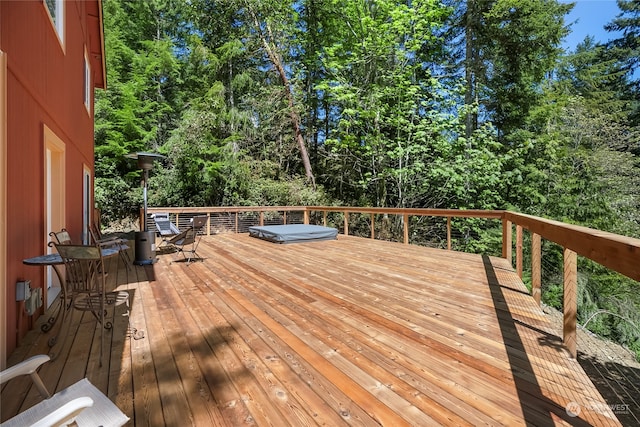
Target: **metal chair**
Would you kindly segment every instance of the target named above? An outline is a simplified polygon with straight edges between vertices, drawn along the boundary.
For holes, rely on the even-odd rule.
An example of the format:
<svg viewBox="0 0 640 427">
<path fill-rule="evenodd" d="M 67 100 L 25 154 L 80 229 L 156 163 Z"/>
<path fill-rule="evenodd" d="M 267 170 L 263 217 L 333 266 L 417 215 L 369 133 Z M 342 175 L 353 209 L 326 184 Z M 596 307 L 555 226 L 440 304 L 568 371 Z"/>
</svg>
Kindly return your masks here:
<svg viewBox="0 0 640 427">
<path fill-rule="evenodd" d="M 127 269 L 130 270 L 132 262 L 128 252 L 129 248 L 127 240 L 117 237 L 103 237 L 99 227 L 95 224 L 90 227 L 90 234 L 94 244 L 98 245 L 103 248 L 113 248 L 118 250 L 119 257 L 124 263 Z"/>
<path fill-rule="evenodd" d="M 188 265 L 193 259 L 200 258 L 196 251 L 201 238 L 201 231 L 207 223 L 208 218 L 205 214 L 200 216 L 196 216 L 191 219 L 190 226 L 168 241 L 169 244 L 176 248 L 177 252 L 181 252 Z"/>
<path fill-rule="evenodd" d="M 122 291 L 106 292 L 106 278 L 105 267 L 101 247 L 97 245 L 75 245 L 55 244 L 56 249 L 60 255 L 65 265 L 67 295 L 69 307 L 77 310 L 91 312 L 102 327 L 100 333 L 100 367 L 102 363 L 104 334 L 103 329 L 112 329 L 112 324 L 105 320 L 107 307 L 125 304 L 129 307 L 129 293 Z"/>
<path fill-rule="evenodd" d="M 54 240 L 59 244 L 72 244 L 72 240 L 68 231 L 64 228 L 57 232 L 53 231 L 48 234 L 52 238 L 52 242 Z"/>
<path fill-rule="evenodd" d="M 117 427 L 124 425 L 129 419 L 124 413 L 87 379 L 83 379 L 51 396 L 36 371 L 40 366 L 51 359 L 45 355 L 36 355 L 0 372 L 0 385 L 5 383 L 16 377 L 26 375 L 30 376 L 44 400 L 3 423 L 2 427 L 27 426 L 35 426 L 42 427 L 67 425 Z M 10 385 L 5 390 L 11 390 Z"/>
<path fill-rule="evenodd" d="M 181 233 L 181 230 L 174 224 L 170 220 L 169 213 L 156 213 L 151 216 L 154 220 L 156 226 L 157 232 L 162 239 L 162 241 L 159 246 L 162 246 L 163 244 L 168 245 L 170 240 L 175 236 Z"/>
</svg>

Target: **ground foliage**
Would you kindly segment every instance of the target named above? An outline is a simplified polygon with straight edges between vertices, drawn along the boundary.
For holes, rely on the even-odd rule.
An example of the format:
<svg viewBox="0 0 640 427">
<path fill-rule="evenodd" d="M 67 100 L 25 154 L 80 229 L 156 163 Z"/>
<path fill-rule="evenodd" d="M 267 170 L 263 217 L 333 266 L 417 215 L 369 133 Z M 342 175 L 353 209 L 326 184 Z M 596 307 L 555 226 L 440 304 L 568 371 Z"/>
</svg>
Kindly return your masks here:
<svg viewBox="0 0 640 427">
<path fill-rule="evenodd" d="M 603 44 L 587 38 L 572 53 L 561 50 L 562 38 L 572 31 L 565 17 L 573 5 L 553 0 L 414 0 L 409 2 L 385 0 L 189 0 L 103 0 L 108 89 L 96 93 L 96 201 L 107 221 L 135 215 L 141 198 L 140 171 L 124 154 L 141 151 L 161 152 L 168 158 L 152 170 L 148 202 L 154 206 L 280 205 L 328 204 L 465 209 L 511 209 L 640 238 L 640 135 L 638 49 L 640 37 L 640 1 L 619 1 L 620 14 L 608 27 L 624 34 Z M 640 295 L 638 283 L 616 275 L 586 261 L 580 263 L 580 320 L 597 332 L 614 338 L 640 353 Z M 500 229 L 485 221 L 461 220 L 454 222 L 454 248 L 490 253 L 500 250 Z M 560 307 L 562 261 L 558 247 L 544 245 L 545 275 L 543 296 L 548 303 Z M 412 224 L 412 240 L 421 243 L 437 242 L 443 225 L 426 221 Z M 391 239 L 402 227 L 390 222 L 384 232 Z"/>
</svg>

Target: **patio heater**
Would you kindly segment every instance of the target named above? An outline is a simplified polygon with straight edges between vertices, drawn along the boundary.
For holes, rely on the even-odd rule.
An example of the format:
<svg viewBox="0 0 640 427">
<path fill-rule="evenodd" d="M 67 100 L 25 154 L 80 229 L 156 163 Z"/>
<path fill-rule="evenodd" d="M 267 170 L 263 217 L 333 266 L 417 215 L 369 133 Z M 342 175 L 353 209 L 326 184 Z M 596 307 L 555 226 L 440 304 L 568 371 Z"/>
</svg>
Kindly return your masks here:
<svg viewBox="0 0 640 427">
<path fill-rule="evenodd" d="M 126 155 L 126 157 L 137 160 L 138 166 L 143 172 L 143 190 L 144 212 L 141 227 L 141 231 L 135 233 L 135 257 L 134 264 L 139 265 L 152 264 L 157 261 L 155 250 L 155 233 L 148 230 L 147 221 L 147 190 L 149 171 L 152 169 L 154 160 L 162 159 L 166 157 L 159 154 L 147 152 L 139 152 Z"/>
</svg>

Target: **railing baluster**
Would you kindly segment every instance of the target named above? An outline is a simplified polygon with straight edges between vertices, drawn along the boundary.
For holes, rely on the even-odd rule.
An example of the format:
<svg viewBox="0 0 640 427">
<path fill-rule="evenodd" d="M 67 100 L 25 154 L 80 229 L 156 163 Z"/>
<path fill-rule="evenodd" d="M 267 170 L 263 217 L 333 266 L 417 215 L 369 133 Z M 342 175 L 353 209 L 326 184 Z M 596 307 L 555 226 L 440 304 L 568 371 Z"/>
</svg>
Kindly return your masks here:
<svg viewBox="0 0 640 427">
<path fill-rule="evenodd" d="M 403 223 L 404 244 L 409 244 L 409 218 L 408 214 L 404 214 L 403 216 L 403 220 L 404 224 Z"/>
<path fill-rule="evenodd" d="M 512 221 L 503 218 L 502 223 L 503 229 L 502 238 L 503 236 L 502 251 L 502 256 L 509 261 L 510 265 L 512 262 Z"/>
<path fill-rule="evenodd" d="M 375 223 L 374 225 L 375 218 L 375 214 L 373 213 L 370 214 L 371 222 L 371 239 L 375 239 Z"/>
<path fill-rule="evenodd" d="M 344 235 L 348 235 L 349 233 L 349 228 L 348 221 L 349 213 L 350 212 L 346 211 L 344 213 Z"/>
<path fill-rule="evenodd" d="M 523 276 L 523 229 L 521 225 L 516 225 L 516 272 L 521 279 Z"/>
<path fill-rule="evenodd" d="M 451 250 L 452 246 L 451 237 L 451 218 L 449 215 L 447 218 L 447 250 Z"/>
<path fill-rule="evenodd" d="M 540 305 L 541 299 L 541 236 L 536 233 L 532 233 L 531 273 L 532 275 L 532 295 L 537 304 Z"/>
<path fill-rule="evenodd" d="M 563 307 L 563 341 L 572 357 L 576 359 L 577 353 L 577 338 L 576 334 L 577 320 L 577 253 L 565 248 L 564 251 L 564 284 Z"/>
</svg>

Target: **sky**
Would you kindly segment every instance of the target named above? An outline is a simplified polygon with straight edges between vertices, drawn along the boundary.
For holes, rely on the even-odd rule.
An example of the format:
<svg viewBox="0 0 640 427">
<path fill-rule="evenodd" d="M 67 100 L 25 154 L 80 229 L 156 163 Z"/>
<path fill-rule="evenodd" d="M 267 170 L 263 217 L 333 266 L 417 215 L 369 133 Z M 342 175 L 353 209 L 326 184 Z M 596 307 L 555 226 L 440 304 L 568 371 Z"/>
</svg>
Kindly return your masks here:
<svg viewBox="0 0 640 427">
<path fill-rule="evenodd" d="M 576 4 L 570 14 L 565 17 L 565 22 L 570 23 L 577 21 L 572 26 L 572 33 L 567 36 L 563 45 L 568 50 L 573 51 L 578 43 L 582 42 L 587 35 L 593 36 L 596 42 L 600 41 L 604 42 L 616 37 L 615 33 L 608 32 L 602 27 L 606 24 L 611 22 L 620 12 L 615 0 L 574 0 Z M 565 3 L 569 3 L 570 1 L 560 0 Z"/>
</svg>

